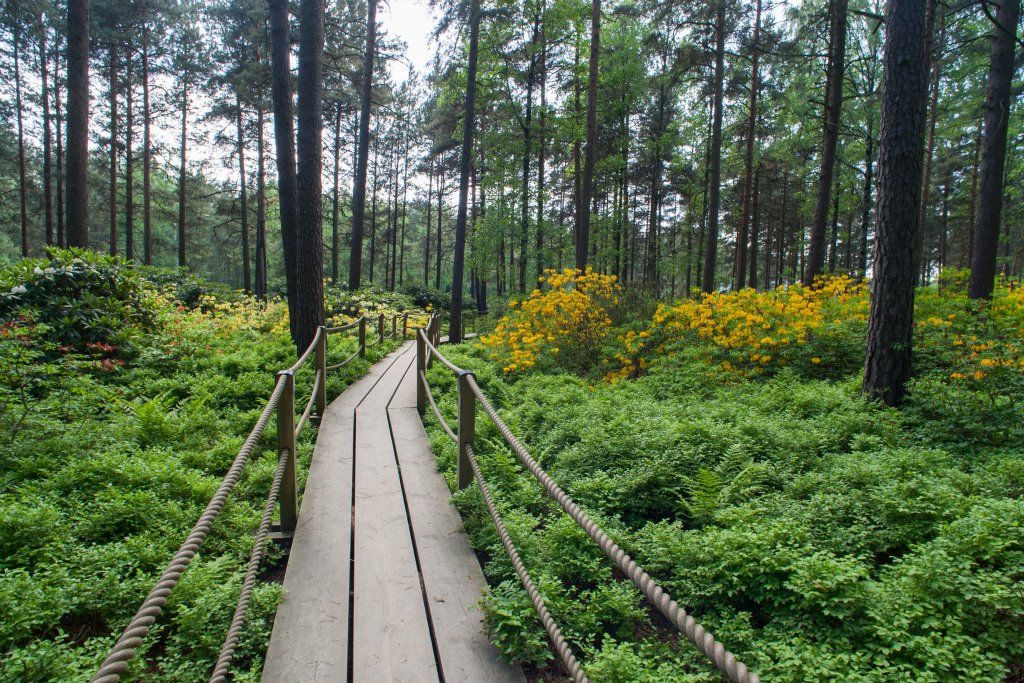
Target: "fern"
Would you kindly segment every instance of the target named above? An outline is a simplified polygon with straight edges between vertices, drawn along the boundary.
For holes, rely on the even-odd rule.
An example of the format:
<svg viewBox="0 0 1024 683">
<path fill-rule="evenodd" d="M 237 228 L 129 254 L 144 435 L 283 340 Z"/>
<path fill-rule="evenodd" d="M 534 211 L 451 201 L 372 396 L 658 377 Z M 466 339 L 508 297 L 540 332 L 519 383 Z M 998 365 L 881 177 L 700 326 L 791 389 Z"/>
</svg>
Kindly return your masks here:
<svg viewBox="0 0 1024 683">
<path fill-rule="evenodd" d="M 756 463 L 746 455 L 742 444 L 734 444 L 726 452 L 719 464 L 712 470 L 702 467 L 692 476 L 684 479 L 677 494 L 683 511 L 695 526 L 702 527 L 714 522 L 719 511 L 727 507 L 743 503 L 751 499 L 763 490 L 766 473 L 764 466 Z"/>
</svg>

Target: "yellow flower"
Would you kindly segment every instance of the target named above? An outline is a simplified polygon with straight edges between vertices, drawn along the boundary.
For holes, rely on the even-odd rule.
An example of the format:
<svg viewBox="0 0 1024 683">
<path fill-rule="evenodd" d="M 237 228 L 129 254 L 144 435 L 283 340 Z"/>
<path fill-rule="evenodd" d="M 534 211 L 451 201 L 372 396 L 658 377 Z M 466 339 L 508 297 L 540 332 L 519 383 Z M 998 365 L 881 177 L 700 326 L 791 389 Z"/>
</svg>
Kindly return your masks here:
<svg viewBox="0 0 1024 683">
<path fill-rule="evenodd" d="M 816 365 L 821 363 L 821 359 L 818 357 L 811 357 L 811 362 Z"/>
</svg>

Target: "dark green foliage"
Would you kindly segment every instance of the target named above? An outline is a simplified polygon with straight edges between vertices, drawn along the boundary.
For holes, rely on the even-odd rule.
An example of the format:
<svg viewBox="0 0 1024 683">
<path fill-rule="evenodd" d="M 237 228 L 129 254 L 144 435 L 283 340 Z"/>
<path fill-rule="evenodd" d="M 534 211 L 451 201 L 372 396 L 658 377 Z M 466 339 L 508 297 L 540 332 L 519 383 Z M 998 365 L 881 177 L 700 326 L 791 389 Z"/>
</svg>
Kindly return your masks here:
<svg viewBox="0 0 1024 683">
<path fill-rule="evenodd" d="M 48 259 L 25 259 L 0 269 L 0 320 L 23 316 L 47 326 L 38 331 L 40 337 L 75 350 L 85 350 L 88 345 L 112 345 L 118 348 L 128 343 L 139 333 L 155 330 L 157 308 L 146 294 L 143 279 L 123 261 L 84 250 L 63 250 L 51 249 Z"/>
<path fill-rule="evenodd" d="M 479 382 L 532 453 L 592 517 L 725 644 L 768 681 L 1003 681 L 1024 658 L 1024 606 L 1019 589 L 1024 563 L 1024 444 L 1014 401 L 996 401 L 1006 415 L 995 425 L 988 418 L 994 403 L 962 387 L 944 387 L 937 373 L 919 377 L 903 412 L 879 408 L 861 399 L 856 375 L 838 383 L 803 377 L 787 369 L 768 379 L 724 383 L 697 358 L 652 364 L 651 373 L 636 381 L 591 386 L 573 376 L 536 374 L 505 378 L 472 346 L 448 354 L 456 364 L 476 370 Z M 478 456 L 508 527 L 533 578 L 594 681 L 719 681 L 700 655 L 655 617 L 630 583 L 623 583 L 594 544 L 560 511 L 499 440 L 488 421 L 477 418 Z M 483 603 L 492 634 L 504 654 L 535 665 L 541 663 L 534 638 L 542 636 L 474 486 L 455 496 L 475 546 L 487 556 L 486 571 L 494 587 Z M 444 413 L 455 418 L 454 383 L 443 367 L 429 374 Z M 454 450 L 445 439 L 435 438 L 439 465 L 453 484 Z"/>
</svg>

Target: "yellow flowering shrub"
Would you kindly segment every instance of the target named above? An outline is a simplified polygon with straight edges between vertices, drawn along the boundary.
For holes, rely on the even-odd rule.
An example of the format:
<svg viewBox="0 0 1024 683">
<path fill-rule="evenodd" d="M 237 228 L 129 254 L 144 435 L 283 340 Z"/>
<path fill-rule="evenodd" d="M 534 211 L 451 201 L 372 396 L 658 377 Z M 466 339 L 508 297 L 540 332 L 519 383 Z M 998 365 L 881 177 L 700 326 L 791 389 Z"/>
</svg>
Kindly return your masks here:
<svg viewBox="0 0 1024 683">
<path fill-rule="evenodd" d="M 585 272 L 568 268 L 560 272 L 547 269 L 539 281 L 540 287 L 532 292 L 529 297 L 510 309 L 509 313 L 498 322 L 493 333 L 482 337 L 480 342 L 489 352 L 490 357 L 501 364 L 505 373 L 527 370 L 546 363 L 559 368 L 585 372 L 596 363 L 611 326 L 608 308 L 617 305 L 620 289 L 615 276 L 600 274 L 588 268 Z"/>
<path fill-rule="evenodd" d="M 847 276 L 821 278 L 811 289 L 796 285 L 768 292 L 745 289 L 733 292 L 704 294 L 699 300 L 685 300 L 672 304 L 659 306 L 648 330 L 637 333 L 630 332 L 620 338 L 622 353 L 617 356 L 622 366 L 605 376 L 608 381 L 615 381 L 634 376 L 646 366 L 645 355 L 670 355 L 680 350 L 680 345 L 699 346 L 706 349 L 708 361 L 717 364 L 726 371 L 743 376 L 762 374 L 769 368 L 787 365 L 799 356 L 815 366 L 822 365 L 826 350 L 808 346 L 810 341 L 832 327 L 851 323 L 863 326 L 867 319 L 869 304 L 866 287 Z M 827 355 L 833 356 L 840 352 L 835 349 Z"/>
</svg>

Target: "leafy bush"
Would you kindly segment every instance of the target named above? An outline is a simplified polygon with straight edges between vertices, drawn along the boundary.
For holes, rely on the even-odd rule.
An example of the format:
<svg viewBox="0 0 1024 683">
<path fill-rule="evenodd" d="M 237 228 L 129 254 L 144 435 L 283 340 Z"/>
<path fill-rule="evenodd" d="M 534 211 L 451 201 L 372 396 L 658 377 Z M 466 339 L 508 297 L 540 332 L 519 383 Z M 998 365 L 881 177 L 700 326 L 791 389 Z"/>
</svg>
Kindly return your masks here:
<svg viewBox="0 0 1024 683">
<path fill-rule="evenodd" d="M 437 311 L 442 310 L 449 310 L 451 306 L 451 299 L 449 294 L 432 288 L 415 283 L 411 283 L 403 286 L 401 292 L 411 300 L 414 305 L 420 308 Z"/>
<path fill-rule="evenodd" d="M 46 327 L 38 329 L 41 335 L 60 345 L 84 351 L 89 344 L 101 344 L 119 347 L 129 343 L 139 334 L 156 329 L 158 308 L 154 300 L 147 294 L 142 278 L 124 261 L 85 250 L 66 250 L 50 249 L 48 259 L 25 259 L 0 269 L 0 317 L 9 319 L 19 315 L 26 316 Z"/>
</svg>

